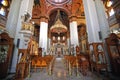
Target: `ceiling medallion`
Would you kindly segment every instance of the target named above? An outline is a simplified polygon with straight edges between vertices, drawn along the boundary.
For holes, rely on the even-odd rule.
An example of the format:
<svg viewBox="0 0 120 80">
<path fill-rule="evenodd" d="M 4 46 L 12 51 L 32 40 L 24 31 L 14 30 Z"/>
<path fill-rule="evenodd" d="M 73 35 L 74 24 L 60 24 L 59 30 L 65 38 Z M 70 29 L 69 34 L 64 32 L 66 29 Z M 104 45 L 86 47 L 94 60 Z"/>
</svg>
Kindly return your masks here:
<svg viewBox="0 0 120 80">
<path fill-rule="evenodd" d="M 45 0 L 51 4 L 56 5 L 61 5 L 69 2 L 71 0 Z"/>
</svg>

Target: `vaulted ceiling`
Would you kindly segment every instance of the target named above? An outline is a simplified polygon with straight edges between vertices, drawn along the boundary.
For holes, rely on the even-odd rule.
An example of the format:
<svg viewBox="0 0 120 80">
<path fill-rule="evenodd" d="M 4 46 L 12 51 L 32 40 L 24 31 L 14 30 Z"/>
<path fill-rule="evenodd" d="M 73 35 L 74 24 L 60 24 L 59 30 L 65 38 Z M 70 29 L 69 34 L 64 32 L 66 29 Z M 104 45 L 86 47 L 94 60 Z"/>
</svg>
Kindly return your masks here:
<svg viewBox="0 0 120 80">
<path fill-rule="evenodd" d="M 57 12 L 59 8 L 60 12 L 60 20 L 62 23 L 62 24 L 66 26 L 68 30 L 67 32 L 57 33 L 51 32 L 47 32 L 51 35 L 50 36 L 48 36 L 52 38 L 53 36 L 56 37 L 60 36 L 61 37 L 68 37 L 69 35 L 68 36 L 69 32 L 69 23 L 73 17 L 80 18 L 81 16 L 84 17 L 84 12 L 82 0 L 34 0 L 34 3 L 32 15 L 32 20 L 36 23 L 34 24 L 40 25 L 40 22 L 42 18 L 43 18 L 47 19 L 48 23 L 48 31 L 50 31 L 51 26 L 53 26 L 55 24 L 57 16 Z"/>
<path fill-rule="evenodd" d="M 49 20 L 53 20 L 54 22 L 54 18 L 56 14 L 57 9 L 58 9 L 62 10 L 60 12 L 63 20 L 67 17 L 70 18 L 68 17 L 75 16 L 85 16 L 83 15 L 84 13 L 84 12 L 82 0 L 34 0 L 34 5 L 33 9 L 32 18 L 34 19 L 36 19 L 34 18 L 39 19 L 44 16 L 49 18 Z M 62 21 L 66 25 L 64 21 Z M 53 16 L 53 18 L 50 17 Z"/>
</svg>

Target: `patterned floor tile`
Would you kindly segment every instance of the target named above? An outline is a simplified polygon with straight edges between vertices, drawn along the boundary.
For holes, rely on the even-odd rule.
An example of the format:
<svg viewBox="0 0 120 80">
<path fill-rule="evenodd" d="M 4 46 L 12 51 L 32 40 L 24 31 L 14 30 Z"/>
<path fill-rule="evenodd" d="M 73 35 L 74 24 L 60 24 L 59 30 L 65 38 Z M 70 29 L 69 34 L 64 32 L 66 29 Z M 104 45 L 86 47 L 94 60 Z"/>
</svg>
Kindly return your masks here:
<svg viewBox="0 0 120 80">
<path fill-rule="evenodd" d="M 31 76 L 30 78 L 26 78 L 25 80 L 101 80 L 103 79 L 90 72 L 89 71 L 87 76 L 83 76 L 80 72 L 78 77 L 77 75 L 76 77 L 76 75 L 73 71 L 73 74 L 71 75 L 68 74 L 68 69 L 67 71 L 62 57 L 58 57 L 60 58 L 56 58 L 55 61 L 53 70 L 53 74 L 52 75 L 48 75 L 48 71 L 47 73 L 45 69 L 41 70 L 37 69 L 37 72 L 32 71 Z"/>
</svg>

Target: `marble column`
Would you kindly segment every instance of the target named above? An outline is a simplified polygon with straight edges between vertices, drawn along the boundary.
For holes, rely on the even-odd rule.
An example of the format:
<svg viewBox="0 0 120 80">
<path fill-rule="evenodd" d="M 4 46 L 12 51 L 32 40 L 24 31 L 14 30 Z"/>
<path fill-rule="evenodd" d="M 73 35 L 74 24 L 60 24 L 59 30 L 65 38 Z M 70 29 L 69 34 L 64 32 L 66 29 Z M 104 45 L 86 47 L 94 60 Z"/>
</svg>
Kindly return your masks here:
<svg viewBox="0 0 120 80">
<path fill-rule="evenodd" d="M 79 45 L 78 36 L 77 23 L 77 21 L 71 21 L 70 24 L 70 37 L 71 45 L 75 45 L 73 46 Z"/>
<path fill-rule="evenodd" d="M 16 72 L 16 67 L 18 55 L 18 49 L 23 49 L 23 38 L 22 37 L 24 36 L 19 33 L 21 29 L 22 18 L 20 17 L 24 16 L 25 13 L 29 10 L 29 11 L 33 9 L 31 9 L 30 9 L 29 5 L 31 5 L 31 8 L 32 8 L 33 4 L 31 4 L 28 2 L 31 1 L 31 3 L 35 2 L 34 1 L 34 0 L 12 0 L 12 3 L 10 7 L 10 11 L 8 15 L 8 19 L 7 23 L 6 28 L 11 37 L 15 38 L 14 39 L 14 43 L 15 47 L 14 45 L 13 55 L 11 68 L 9 72 L 14 73 Z M 19 38 L 20 40 L 19 44 L 20 44 L 18 48 L 17 46 L 17 42 Z M 31 12 L 30 14 L 32 14 Z"/>
<path fill-rule="evenodd" d="M 16 34 L 15 35 L 16 31 L 17 26 L 16 28 L 18 21 L 19 13 L 22 0 L 12 0 L 11 7 L 10 5 L 10 10 L 8 16 L 6 25 L 6 29 L 10 36 L 10 37 L 14 38 Z"/>
<path fill-rule="evenodd" d="M 99 25 L 100 27 L 101 39 L 103 41 L 105 48 L 104 46 L 105 54 L 105 55 L 107 58 L 106 57 L 108 65 L 108 70 L 111 71 L 110 68 L 110 61 L 109 56 L 107 50 L 107 46 L 105 42 L 105 38 L 107 38 L 110 33 L 109 29 L 109 25 L 107 20 L 104 6 L 103 2 L 100 0 L 96 0 L 94 1 L 95 3 L 96 8 L 98 19 Z"/>
<path fill-rule="evenodd" d="M 39 47 L 41 47 L 42 48 L 42 56 L 44 56 L 46 52 L 47 53 L 47 43 L 49 42 L 47 40 L 48 40 L 48 19 L 45 17 L 45 18 L 41 18 L 41 22 L 40 23 Z M 47 55 L 47 54 L 46 54 Z"/>
<path fill-rule="evenodd" d="M 108 36 L 109 32 L 109 28 L 107 20 L 105 14 L 104 6 L 101 0 L 83 0 L 85 14 L 87 25 L 88 38 L 88 42 L 90 43 L 95 42 L 103 42 L 104 44 L 104 39 Z M 105 50 L 105 54 L 108 58 L 107 52 L 107 49 L 103 49 Z M 109 63 L 109 59 L 107 58 L 108 63 Z M 105 46 L 107 45 L 103 45 Z M 103 47 L 105 48 L 107 47 Z"/>
<path fill-rule="evenodd" d="M 77 22 L 75 17 L 71 17 L 73 18 L 70 18 L 70 42 L 72 46 L 73 47 L 75 47 L 71 49 L 73 49 L 71 54 L 74 54 L 74 56 L 76 52 L 75 49 L 76 46 L 79 45 L 78 34 L 77 26 Z"/>
<path fill-rule="evenodd" d="M 107 20 L 104 6 L 103 2 L 100 0 L 96 0 L 94 1 L 95 3 L 96 9 L 98 18 L 99 26 L 100 26 L 101 36 L 102 40 L 104 40 L 107 36 L 108 38 L 109 33 L 110 33 L 109 29 L 109 25 Z"/>
<path fill-rule="evenodd" d="M 86 23 L 87 27 L 88 38 L 88 42 L 90 43 L 95 42 L 101 42 L 100 38 L 99 37 L 99 33 L 100 31 L 98 18 L 95 5 L 94 0 L 83 0 L 84 9 L 85 13 L 86 21 L 87 25 Z"/>
</svg>

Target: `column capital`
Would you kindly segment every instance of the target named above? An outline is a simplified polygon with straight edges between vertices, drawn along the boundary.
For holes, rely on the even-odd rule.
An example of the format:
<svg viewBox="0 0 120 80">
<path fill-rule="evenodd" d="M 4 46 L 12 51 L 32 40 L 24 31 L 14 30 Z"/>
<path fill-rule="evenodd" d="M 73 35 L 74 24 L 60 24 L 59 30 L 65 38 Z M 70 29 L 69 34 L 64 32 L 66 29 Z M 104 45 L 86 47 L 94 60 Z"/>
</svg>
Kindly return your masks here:
<svg viewBox="0 0 120 80">
<path fill-rule="evenodd" d="M 77 16 L 71 15 L 73 16 L 69 16 L 69 20 L 70 22 L 75 21 L 77 21 Z"/>
<path fill-rule="evenodd" d="M 44 22 L 48 23 L 48 21 L 49 17 L 45 16 L 40 16 L 40 22 Z"/>
</svg>

